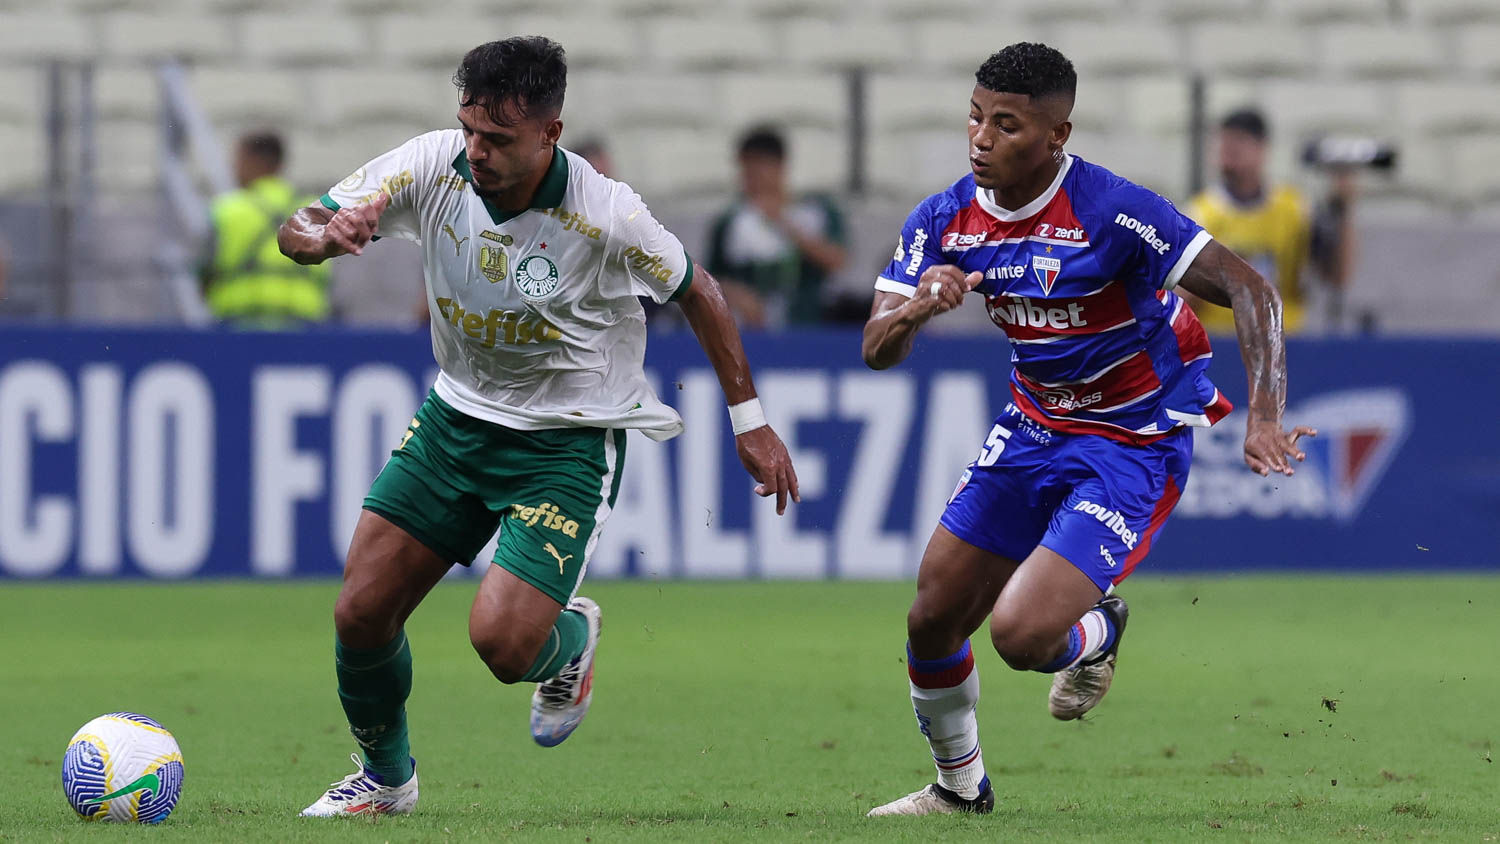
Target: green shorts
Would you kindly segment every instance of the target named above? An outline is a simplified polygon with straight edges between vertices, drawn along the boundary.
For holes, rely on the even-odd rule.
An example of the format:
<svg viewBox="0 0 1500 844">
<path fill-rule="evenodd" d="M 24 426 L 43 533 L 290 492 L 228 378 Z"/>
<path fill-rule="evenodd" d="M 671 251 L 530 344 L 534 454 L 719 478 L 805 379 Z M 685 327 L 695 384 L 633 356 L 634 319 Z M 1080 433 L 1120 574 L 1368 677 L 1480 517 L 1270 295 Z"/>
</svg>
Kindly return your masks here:
<svg viewBox="0 0 1500 844">
<path fill-rule="evenodd" d="M 363 507 L 395 524 L 445 560 L 468 565 L 499 529 L 498 547 L 493 561 L 565 605 L 576 592 L 603 524 L 616 502 L 625 453 L 624 429 L 572 428 L 531 431 L 515 430 L 460 413 L 431 392 L 372 486 Z"/>
</svg>

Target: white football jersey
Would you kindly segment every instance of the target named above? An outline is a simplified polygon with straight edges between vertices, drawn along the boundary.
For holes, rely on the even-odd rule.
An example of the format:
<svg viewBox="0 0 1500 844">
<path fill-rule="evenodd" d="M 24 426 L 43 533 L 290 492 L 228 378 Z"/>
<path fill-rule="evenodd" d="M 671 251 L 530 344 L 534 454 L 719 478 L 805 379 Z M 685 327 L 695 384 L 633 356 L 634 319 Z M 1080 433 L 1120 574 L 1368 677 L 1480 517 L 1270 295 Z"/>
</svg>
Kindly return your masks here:
<svg viewBox="0 0 1500 844">
<path fill-rule="evenodd" d="M 327 192 L 321 202 L 331 209 L 372 201 L 383 191 L 392 198 L 379 223 L 379 235 L 411 240 L 422 246 L 434 352 L 440 371 L 434 390 L 445 401 L 463 413 L 522 431 L 574 426 L 636 428 L 658 441 L 674 437 L 683 429 L 679 414 L 661 402 L 644 378 L 645 319 L 638 295 L 664 304 L 689 290 L 694 269 L 679 240 L 657 222 L 629 185 L 603 177 L 582 158 L 559 148 L 529 210 L 504 213 L 474 193 L 462 132 L 454 128 L 426 133 L 371 161 Z"/>
</svg>

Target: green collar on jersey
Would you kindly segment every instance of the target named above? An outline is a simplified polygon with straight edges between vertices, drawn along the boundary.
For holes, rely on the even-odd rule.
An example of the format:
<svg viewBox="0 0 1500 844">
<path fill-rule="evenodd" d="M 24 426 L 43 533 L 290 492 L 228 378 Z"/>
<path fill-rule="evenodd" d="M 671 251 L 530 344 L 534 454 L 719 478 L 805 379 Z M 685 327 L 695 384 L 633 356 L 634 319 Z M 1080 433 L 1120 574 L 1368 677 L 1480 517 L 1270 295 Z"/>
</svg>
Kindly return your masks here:
<svg viewBox="0 0 1500 844">
<path fill-rule="evenodd" d="M 505 211 L 495 206 L 487 199 L 481 199 L 494 224 L 505 223 L 530 209 L 547 209 L 559 207 L 565 195 L 569 170 L 566 155 L 560 147 L 555 147 L 553 159 L 528 208 L 517 211 Z M 452 163 L 452 167 L 464 180 L 472 185 L 473 179 L 466 151 L 461 151 Z"/>
</svg>

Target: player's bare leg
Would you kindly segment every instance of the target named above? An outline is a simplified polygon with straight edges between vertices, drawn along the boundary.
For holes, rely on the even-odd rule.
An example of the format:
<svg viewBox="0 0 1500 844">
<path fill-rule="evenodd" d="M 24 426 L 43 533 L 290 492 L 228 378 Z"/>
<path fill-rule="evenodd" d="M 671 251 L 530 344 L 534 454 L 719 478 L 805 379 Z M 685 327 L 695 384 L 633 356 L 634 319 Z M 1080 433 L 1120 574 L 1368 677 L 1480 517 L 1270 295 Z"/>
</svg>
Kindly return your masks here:
<svg viewBox="0 0 1500 844">
<path fill-rule="evenodd" d="M 574 597 L 566 607 L 540 590 L 499 565 L 491 565 L 483 579 L 470 612 L 470 642 L 498 680 L 504 683 L 535 682 L 539 684 L 532 701 L 531 729 L 534 740 L 544 746 L 556 746 L 578 727 L 591 704 L 594 655 L 601 631 L 599 606 L 589 598 Z"/>
<path fill-rule="evenodd" d="M 1064 720 L 1079 718 L 1101 701 L 1112 681 L 1119 642 L 1129 610 L 1119 597 L 1104 597 L 1094 581 L 1062 556 L 1045 547 L 1039 547 L 1022 563 L 1001 593 L 991 616 L 991 636 L 995 648 L 1013 669 L 1055 673 L 1048 706 L 1054 716 Z"/>
<path fill-rule="evenodd" d="M 917 595 L 908 615 L 908 665 L 912 700 L 919 724 L 931 747 L 938 774 L 938 783 L 870 811 L 870 816 L 990 811 L 995 800 L 984 771 L 975 712 L 980 686 L 968 638 L 980 626 L 1017 565 L 1014 561 L 982 550 L 963 541 L 940 525 L 930 539 L 919 570 Z"/>
<path fill-rule="evenodd" d="M 361 512 L 345 565 L 343 585 L 335 605 L 336 661 L 340 697 L 354 735 L 365 753 L 358 770 L 335 785 L 301 814 L 309 816 L 410 812 L 418 795 L 414 764 L 410 756 L 404 703 L 412 684 L 411 652 L 403 630 L 406 619 L 452 565 L 398 527 L 370 510 Z"/>
</svg>

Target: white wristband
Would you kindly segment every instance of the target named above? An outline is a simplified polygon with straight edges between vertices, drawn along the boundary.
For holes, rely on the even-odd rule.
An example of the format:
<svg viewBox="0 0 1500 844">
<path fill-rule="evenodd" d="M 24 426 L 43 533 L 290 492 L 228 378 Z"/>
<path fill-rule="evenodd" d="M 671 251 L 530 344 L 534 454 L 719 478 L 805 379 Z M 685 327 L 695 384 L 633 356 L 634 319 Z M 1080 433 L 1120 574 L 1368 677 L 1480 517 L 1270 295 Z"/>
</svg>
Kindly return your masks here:
<svg viewBox="0 0 1500 844">
<path fill-rule="evenodd" d="M 768 424 L 758 398 L 753 398 L 728 407 L 733 433 L 737 436 Z"/>
</svg>

